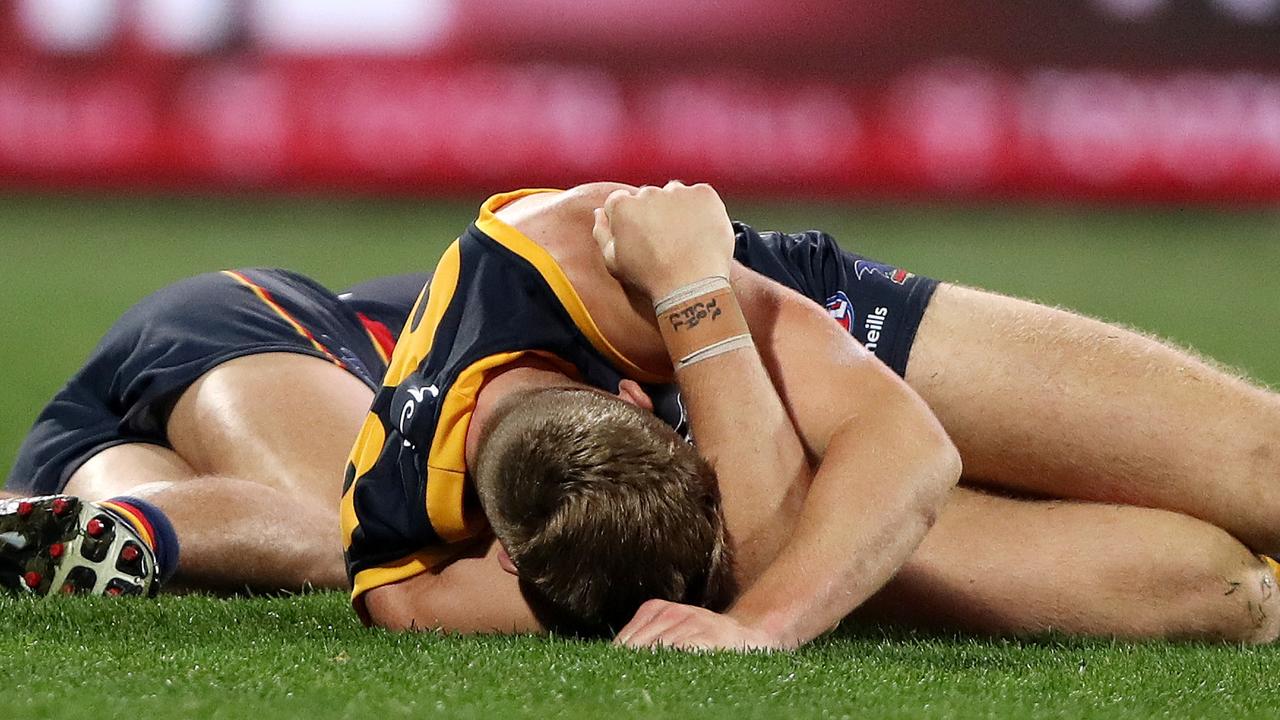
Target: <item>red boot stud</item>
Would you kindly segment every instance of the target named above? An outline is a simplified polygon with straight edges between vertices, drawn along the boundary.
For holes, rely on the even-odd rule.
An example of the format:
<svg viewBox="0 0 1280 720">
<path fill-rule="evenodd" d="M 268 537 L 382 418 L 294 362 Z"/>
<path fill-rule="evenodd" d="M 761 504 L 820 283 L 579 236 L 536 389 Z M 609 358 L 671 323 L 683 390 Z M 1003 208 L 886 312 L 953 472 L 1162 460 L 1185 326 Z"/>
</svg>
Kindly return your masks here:
<svg viewBox="0 0 1280 720">
<path fill-rule="evenodd" d="M 157 561 L 148 536 L 109 504 L 86 503 L 73 496 L 51 495 L 47 496 L 0 500 L 0 592 L 40 595 L 61 594 L 99 594 L 111 596 L 148 596 L 157 593 L 160 583 Z"/>
</svg>

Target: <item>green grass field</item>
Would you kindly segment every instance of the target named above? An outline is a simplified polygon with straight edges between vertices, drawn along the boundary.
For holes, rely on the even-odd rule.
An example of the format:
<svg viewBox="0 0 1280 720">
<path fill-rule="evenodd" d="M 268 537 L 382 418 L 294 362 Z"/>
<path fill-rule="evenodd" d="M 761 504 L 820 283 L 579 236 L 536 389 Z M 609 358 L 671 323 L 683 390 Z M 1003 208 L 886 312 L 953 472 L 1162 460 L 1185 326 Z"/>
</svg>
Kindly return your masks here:
<svg viewBox="0 0 1280 720">
<path fill-rule="evenodd" d="M 0 718 L 222 718 L 597 717 L 1146 718 L 1150 717 L 1273 718 L 1280 716 L 1280 650 L 1049 639 L 1022 642 L 916 635 L 870 629 L 849 630 L 795 654 L 768 656 L 692 656 L 627 652 L 596 644 L 525 638 L 466 639 L 394 635 L 361 629 L 338 593 L 292 598 L 230 600 L 190 597 L 145 601 L 61 600 L 41 603 L 0 599 Z M 0 464 L 6 468 L 37 410 L 77 366 L 114 318 L 142 295 L 188 274 L 231 266 L 283 266 L 305 272 L 336 288 L 374 275 L 430 267 L 443 246 L 469 221 L 476 202 L 434 203 L 306 199 L 149 199 L 0 197 L 0 368 Z M 1265 382 L 1280 385 L 1280 213 L 765 205 L 730 202 L 732 214 L 764 228 L 826 228 L 863 253 L 927 274 L 1066 306 L 1158 333 L 1224 361 Z"/>
</svg>

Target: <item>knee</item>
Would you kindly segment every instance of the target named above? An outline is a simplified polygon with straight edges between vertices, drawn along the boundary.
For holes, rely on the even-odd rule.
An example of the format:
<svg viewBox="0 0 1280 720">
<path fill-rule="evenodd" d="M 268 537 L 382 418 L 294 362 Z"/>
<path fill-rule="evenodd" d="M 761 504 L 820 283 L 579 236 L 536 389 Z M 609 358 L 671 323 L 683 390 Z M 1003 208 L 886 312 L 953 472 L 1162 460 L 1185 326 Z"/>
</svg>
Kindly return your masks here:
<svg viewBox="0 0 1280 720">
<path fill-rule="evenodd" d="M 1173 552 L 1163 552 L 1150 562 L 1147 587 L 1154 602 L 1147 605 L 1151 637 L 1249 644 L 1271 643 L 1280 638 L 1280 594 L 1275 570 L 1227 532 L 1191 518 L 1184 518 L 1182 523 L 1172 522 L 1168 528 L 1171 532 L 1167 539 Z"/>
<path fill-rule="evenodd" d="M 1240 575 L 1238 580 L 1233 581 L 1234 594 L 1239 594 L 1237 611 L 1241 617 L 1236 626 L 1234 636 L 1224 639 L 1247 644 L 1264 644 L 1276 641 L 1280 634 L 1280 596 L 1277 589 L 1276 573 L 1267 563 L 1261 563 Z"/>
<path fill-rule="evenodd" d="M 1240 644 L 1264 644 L 1276 641 L 1280 634 L 1280 593 L 1277 589 L 1276 575 L 1270 566 L 1258 559 L 1243 568 L 1220 568 L 1207 592 L 1216 595 L 1204 608 L 1211 616 L 1204 618 L 1207 639 Z"/>
</svg>

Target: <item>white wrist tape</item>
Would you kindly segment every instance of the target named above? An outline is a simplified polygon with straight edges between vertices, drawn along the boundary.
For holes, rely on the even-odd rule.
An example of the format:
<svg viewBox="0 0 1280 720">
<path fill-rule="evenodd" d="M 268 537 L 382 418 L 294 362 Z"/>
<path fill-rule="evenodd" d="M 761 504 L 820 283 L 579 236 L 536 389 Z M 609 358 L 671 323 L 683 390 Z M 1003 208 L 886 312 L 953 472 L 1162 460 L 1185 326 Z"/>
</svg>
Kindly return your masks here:
<svg viewBox="0 0 1280 720">
<path fill-rule="evenodd" d="M 734 350 L 753 347 L 753 339 L 748 332 L 719 341 L 689 354 L 675 363 L 674 369 L 678 371 L 691 365 Z"/>
<path fill-rule="evenodd" d="M 710 276 L 693 282 L 678 288 L 654 304 L 655 313 L 660 316 L 673 307 L 698 296 L 710 293 L 723 288 L 730 287 L 729 278 L 722 276 Z"/>
<path fill-rule="evenodd" d="M 679 288 L 655 303 L 655 311 L 661 333 L 674 369 L 678 371 L 696 363 L 739 349 L 753 347 L 753 340 L 729 280 L 722 276 L 711 276 L 693 282 Z"/>
</svg>

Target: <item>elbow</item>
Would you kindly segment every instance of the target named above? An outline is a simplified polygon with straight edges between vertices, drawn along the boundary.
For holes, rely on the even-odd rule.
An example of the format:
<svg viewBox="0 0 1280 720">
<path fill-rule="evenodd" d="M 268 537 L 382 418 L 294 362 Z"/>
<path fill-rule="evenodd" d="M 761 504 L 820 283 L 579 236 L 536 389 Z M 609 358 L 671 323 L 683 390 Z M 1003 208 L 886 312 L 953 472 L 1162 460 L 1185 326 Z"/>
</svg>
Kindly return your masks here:
<svg viewBox="0 0 1280 720">
<path fill-rule="evenodd" d="M 927 516 L 927 526 L 932 527 L 951 492 L 958 484 L 962 476 L 963 466 L 960 454 L 953 441 L 943 432 L 942 436 L 936 444 L 933 463 L 934 469 L 925 501 L 929 508 Z"/>
<path fill-rule="evenodd" d="M 926 528 L 931 528 L 935 522 L 950 494 L 960 481 L 963 469 L 961 456 L 956 446 L 931 412 L 927 417 L 920 419 L 918 437 L 920 441 L 916 447 L 916 481 L 912 498 L 917 512 Z"/>
<path fill-rule="evenodd" d="M 842 426 L 830 443 L 819 476 L 826 467 L 838 468 L 842 459 L 851 468 L 865 467 L 869 457 L 891 458 L 885 473 L 874 474 L 882 489 L 874 489 L 854 479 L 850 494 L 864 502 L 868 493 L 879 496 L 882 507 L 890 507 L 901 520 L 926 530 L 932 527 L 962 475 L 962 463 L 959 451 L 940 423 L 922 402 L 901 404 L 897 410 L 877 413 L 875 426 L 855 421 Z M 867 477 L 861 473 L 851 471 L 845 478 Z M 852 450 L 857 458 L 843 457 L 846 450 Z"/>
<path fill-rule="evenodd" d="M 953 441 L 939 426 L 937 436 L 931 444 L 929 467 L 922 489 L 920 501 L 926 527 L 932 527 L 951 493 L 961 479 L 963 468 L 961 456 Z"/>
<path fill-rule="evenodd" d="M 432 623 L 422 621 L 423 617 L 432 615 L 423 595 L 418 595 L 416 602 L 410 602 L 409 593 L 397 584 L 370 589 L 361 599 L 367 624 L 372 627 L 398 632 L 411 631 L 419 631 L 432 628 Z"/>
<path fill-rule="evenodd" d="M 404 612 L 405 608 L 400 603 L 387 602 L 379 597 L 376 589 L 366 594 L 362 616 L 369 627 L 393 631 L 405 631 L 414 626 L 414 620 L 411 614 Z"/>
</svg>

